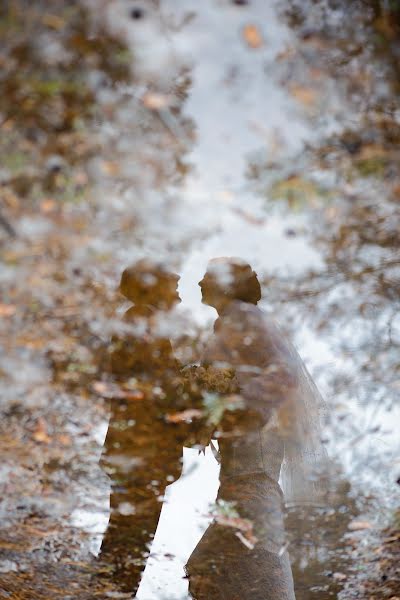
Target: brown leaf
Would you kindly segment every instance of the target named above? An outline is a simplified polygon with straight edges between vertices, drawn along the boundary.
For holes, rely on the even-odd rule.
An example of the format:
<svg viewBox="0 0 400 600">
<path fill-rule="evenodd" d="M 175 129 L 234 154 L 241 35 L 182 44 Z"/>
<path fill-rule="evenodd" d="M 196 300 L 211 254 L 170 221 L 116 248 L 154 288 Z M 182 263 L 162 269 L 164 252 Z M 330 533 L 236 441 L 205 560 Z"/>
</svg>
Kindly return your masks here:
<svg viewBox="0 0 400 600">
<path fill-rule="evenodd" d="M 26 524 L 25 526 L 24 524 L 24 529 L 31 534 L 35 536 L 44 538 L 59 534 L 60 530 L 55 528 L 51 529 L 47 529 L 45 530 L 37 528 L 28 524 Z"/>
<path fill-rule="evenodd" d="M 296 54 L 296 50 L 292 47 L 287 47 L 286 49 L 281 52 L 277 55 L 276 60 L 279 62 L 286 60 L 292 59 Z"/>
<path fill-rule="evenodd" d="M 66 446 L 70 446 L 72 442 L 71 438 L 69 435 L 65 434 L 62 434 L 58 436 L 58 440 L 61 445 Z"/>
<path fill-rule="evenodd" d="M 349 522 L 348 528 L 350 531 L 354 531 L 370 529 L 372 528 L 372 524 L 370 522 L 364 521 L 354 521 L 350 523 Z"/>
<path fill-rule="evenodd" d="M 258 538 L 254 535 L 253 530 L 253 523 L 248 519 L 237 517 L 231 517 L 224 515 L 216 515 L 215 520 L 219 525 L 230 527 L 237 529 L 236 535 L 245 546 L 252 550 L 258 541 Z"/>
<path fill-rule="evenodd" d="M 266 221 L 264 217 L 257 217 L 246 211 L 238 207 L 238 208 L 233 209 L 236 214 L 237 214 L 244 219 L 244 220 L 253 225 L 264 225 Z"/>
<path fill-rule="evenodd" d="M 315 105 L 316 99 L 316 95 L 317 97 L 316 91 L 311 88 L 307 87 L 297 84 L 292 84 L 289 89 L 290 94 L 299 102 L 305 106 L 308 107 Z"/>
<path fill-rule="evenodd" d="M 47 444 L 51 442 L 51 438 L 48 434 L 47 425 L 43 418 L 39 418 L 34 432 L 33 434 L 33 438 L 36 442 L 43 443 Z"/>
<path fill-rule="evenodd" d="M 400 533 L 397 534 L 389 537 L 383 540 L 385 544 L 387 544 L 400 541 Z"/>
<path fill-rule="evenodd" d="M 359 152 L 359 160 L 372 160 L 376 159 L 385 158 L 388 156 L 388 152 L 382 144 L 376 143 L 372 143 L 368 144 L 364 144 Z"/>
<path fill-rule="evenodd" d="M 258 537 L 257 539 L 253 534 L 247 533 L 245 535 L 243 534 L 239 531 L 238 532 L 237 530 L 236 535 L 241 542 L 249 549 L 252 550 L 255 546 L 258 541 Z"/>
<path fill-rule="evenodd" d="M 169 414 L 166 415 L 166 421 L 169 423 L 173 423 L 190 422 L 196 418 L 200 418 L 203 416 L 203 412 L 198 409 L 188 409 L 181 412 Z"/>
<path fill-rule="evenodd" d="M 58 16 L 53 14 L 45 14 L 42 19 L 43 24 L 50 28 L 54 29 L 57 31 L 59 31 L 65 27 L 65 20 Z"/>
<path fill-rule="evenodd" d="M 168 107 L 171 103 L 171 99 L 166 95 L 152 92 L 148 92 L 143 95 L 142 100 L 144 106 L 150 110 L 154 110 L 154 111 L 163 109 Z"/>
<path fill-rule="evenodd" d="M 101 165 L 101 169 L 105 175 L 112 177 L 114 177 L 118 176 L 120 172 L 120 168 L 118 164 L 118 163 L 111 161 L 102 161 Z"/>
<path fill-rule="evenodd" d="M 86 173 L 82 170 L 76 173 L 73 178 L 74 179 L 74 183 L 79 186 L 86 186 L 89 180 L 87 173 Z"/>
<path fill-rule="evenodd" d="M 393 188 L 392 193 L 397 197 L 395 198 L 400 198 L 400 183 L 397 183 Z"/>
<path fill-rule="evenodd" d="M 50 198 L 45 198 L 40 204 L 40 211 L 45 214 L 53 212 L 57 207 L 57 204 L 55 200 Z"/>
<path fill-rule="evenodd" d="M 261 47 L 264 43 L 262 35 L 258 27 L 251 24 L 247 24 L 243 29 L 243 37 L 248 46 L 253 49 L 257 49 Z"/>
<path fill-rule="evenodd" d="M 113 383 L 99 381 L 95 381 L 92 385 L 92 390 L 99 395 L 105 398 L 123 399 L 134 400 L 142 400 L 144 397 L 144 393 L 140 390 L 125 390 L 121 388 L 117 385 Z"/>
<path fill-rule="evenodd" d="M 0 318 L 3 317 L 8 317 L 14 315 L 16 311 L 16 307 L 15 305 L 7 304 L 0 304 Z"/>
<path fill-rule="evenodd" d="M 249 519 L 245 519 L 238 517 L 232 517 L 224 515 L 216 515 L 215 519 L 217 523 L 221 525 L 235 528 L 243 532 L 247 532 L 252 531 L 253 527 L 253 523 Z"/>
</svg>

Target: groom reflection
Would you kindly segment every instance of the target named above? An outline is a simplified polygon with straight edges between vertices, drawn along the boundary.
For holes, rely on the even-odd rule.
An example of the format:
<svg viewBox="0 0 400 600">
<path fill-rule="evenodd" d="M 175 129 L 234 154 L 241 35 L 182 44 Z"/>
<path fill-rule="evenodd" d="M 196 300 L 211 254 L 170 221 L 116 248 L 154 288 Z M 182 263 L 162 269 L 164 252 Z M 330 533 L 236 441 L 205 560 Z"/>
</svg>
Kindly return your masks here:
<svg viewBox="0 0 400 600">
<path fill-rule="evenodd" d="M 184 408 L 185 399 L 179 375 L 179 365 L 173 354 L 168 329 L 177 325 L 172 316 L 175 307 L 180 301 L 177 291 L 178 276 L 169 272 L 160 264 L 143 259 L 122 273 L 120 291 L 134 305 L 125 313 L 124 322 L 127 331 L 113 338 L 111 352 L 111 368 L 114 379 L 125 392 L 111 401 L 111 416 L 102 461 L 103 466 L 112 482 L 110 520 L 101 548 L 101 560 L 120 591 L 134 594 L 137 590 L 159 518 L 166 486 L 178 478 L 181 472 L 182 447 L 189 436 L 187 423 L 167 423 L 166 415 Z"/>
</svg>

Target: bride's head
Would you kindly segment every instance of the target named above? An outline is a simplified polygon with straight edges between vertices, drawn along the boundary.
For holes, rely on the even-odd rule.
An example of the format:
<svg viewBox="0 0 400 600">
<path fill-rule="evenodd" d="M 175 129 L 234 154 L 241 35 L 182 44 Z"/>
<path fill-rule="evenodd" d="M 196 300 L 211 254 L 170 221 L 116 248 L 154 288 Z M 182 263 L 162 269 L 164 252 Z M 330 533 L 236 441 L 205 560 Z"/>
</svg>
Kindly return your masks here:
<svg viewBox="0 0 400 600">
<path fill-rule="evenodd" d="M 202 302 L 215 308 L 219 314 L 233 301 L 240 301 L 253 304 L 257 304 L 261 297 L 261 290 L 257 275 L 252 269 L 250 265 L 239 258 L 226 257 L 212 259 L 208 264 L 206 272 L 203 278 L 199 283 L 202 293 Z"/>
</svg>

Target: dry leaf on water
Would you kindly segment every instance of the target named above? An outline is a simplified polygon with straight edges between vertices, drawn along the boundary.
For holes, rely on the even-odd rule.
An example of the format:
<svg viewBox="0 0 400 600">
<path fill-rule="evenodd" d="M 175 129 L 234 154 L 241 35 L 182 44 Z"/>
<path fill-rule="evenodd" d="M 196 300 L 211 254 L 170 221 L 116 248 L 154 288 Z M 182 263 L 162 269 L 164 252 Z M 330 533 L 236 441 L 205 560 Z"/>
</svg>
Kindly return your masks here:
<svg viewBox="0 0 400 600">
<path fill-rule="evenodd" d="M 118 163 L 111 161 L 102 161 L 100 167 L 102 171 L 106 176 L 115 177 L 119 175 L 120 173 L 120 169 Z"/>
<path fill-rule="evenodd" d="M 8 317 L 14 315 L 16 311 L 16 307 L 15 305 L 7 304 L 0 304 L 0 317 Z"/>
<path fill-rule="evenodd" d="M 58 439 L 58 442 L 63 446 L 70 446 L 72 442 L 71 438 L 69 435 L 65 434 L 60 434 L 57 439 Z"/>
<path fill-rule="evenodd" d="M 47 444 L 51 442 L 51 438 L 48 434 L 47 425 L 43 418 L 39 418 L 34 432 L 33 434 L 33 438 L 36 442 L 43 443 Z"/>
<path fill-rule="evenodd" d="M 52 212 L 56 210 L 57 206 L 57 204 L 55 200 L 50 198 L 45 198 L 40 204 L 40 211 L 45 214 L 51 213 Z"/>
<path fill-rule="evenodd" d="M 296 84 L 292 84 L 289 89 L 290 94 L 299 102 L 305 106 L 308 107 L 315 105 L 317 95 L 315 90 L 311 88 Z"/>
<path fill-rule="evenodd" d="M 258 541 L 257 537 L 253 534 L 253 523 L 248 519 L 237 517 L 231 517 L 223 515 L 218 515 L 214 518 L 219 525 L 230 527 L 237 529 L 236 535 L 245 546 L 252 550 Z"/>
<path fill-rule="evenodd" d="M 144 106 L 150 110 L 161 110 L 168 107 L 171 103 L 171 99 L 166 95 L 152 92 L 148 92 L 143 95 L 142 100 Z"/>
<path fill-rule="evenodd" d="M 169 423 L 174 423 L 189 422 L 196 418 L 200 418 L 203 416 L 203 412 L 198 409 L 188 409 L 181 412 L 169 414 L 166 415 L 166 421 Z"/>
<path fill-rule="evenodd" d="M 93 391 L 104 398 L 124 399 L 133 400 L 142 400 L 144 396 L 143 392 L 139 390 L 125 390 L 119 387 L 118 385 L 111 383 L 99 381 L 95 381 L 92 385 Z"/>
<path fill-rule="evenodd" d="M 350 523 L 349 522 L 348 528 L 350 531 L 354 531 L 370 529 L 372 528 L 372 524 L 370 522 L 364 521 L 354 521 Z"/>
<path fill-rule="evenodd" d="M 66 24 L 65 20 L 58 16 L 59 15 L 51 14 L 45 14 L 42 19 L 43 24 L 50 28 L 55 30 L 58 31 L 62 30 L 65 26 Z"/>
<path fill-rule="evenodd" d="M 258 27 L 251 24 L 247 24 L 243 29 L 243 37 L 246 43 L 249 47 L 253 49 L 257 49 L 261 47 L 264 43 L 262 35 Z"/>
</svg>

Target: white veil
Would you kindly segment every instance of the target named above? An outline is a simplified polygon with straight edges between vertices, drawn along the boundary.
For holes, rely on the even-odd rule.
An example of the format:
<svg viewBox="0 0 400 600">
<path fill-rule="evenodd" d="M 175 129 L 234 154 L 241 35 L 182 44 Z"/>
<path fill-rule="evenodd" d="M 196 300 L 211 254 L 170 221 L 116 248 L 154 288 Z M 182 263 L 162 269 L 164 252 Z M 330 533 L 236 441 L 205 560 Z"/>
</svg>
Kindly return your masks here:
<svg viewBox="0 0 400 600">
<path fill-rule="evenodd" d="M 291 363 L 295 369 L 298 383 L 296 388 L 289 396 L 288 400 L 277 413 L 278 427 L 284 439 L 284 459 L 281 469 L 280 480 L 285 499 L 286 505 L 323 505 L 326 501 L 326 480 L 328 460 L 327 452 L 322 440 L 323 425 L 327 414 L 326 404 L 308 371 L 294 346 L 280 329 L 276 327 L 284 341 L 285 349 L 290 355 Z"/>
<path fill-rule="evenodd" d="M 325 501 L 327 454 L 322 441 L 322 424 L 326 410 L 325 403 L 295 348 L 284 332 L 274 322 L 272 318 L 255 305 L 238 301 L 232 302 L 219 320 L 213 337 L 206 349 L 205 358 L 208 364 L 231 366 L 235 369 L 240 393 L 248 404 L 265 415 L 268 420 L 262 430 L 263 443 L 251 453 L 241 457 L 242 461 L 250 461 L 247 468 L 254 469 L 258 461 L 266 466 L 282 460 L 282 444 L 284 448 L 284 458 L 280 471 L 280 482 L 287 505 L 300 504 L 324 505 Z M 269 407 L 274 405 L 274 393 L 278 393 L 272 416 Z"/>
</svg>

